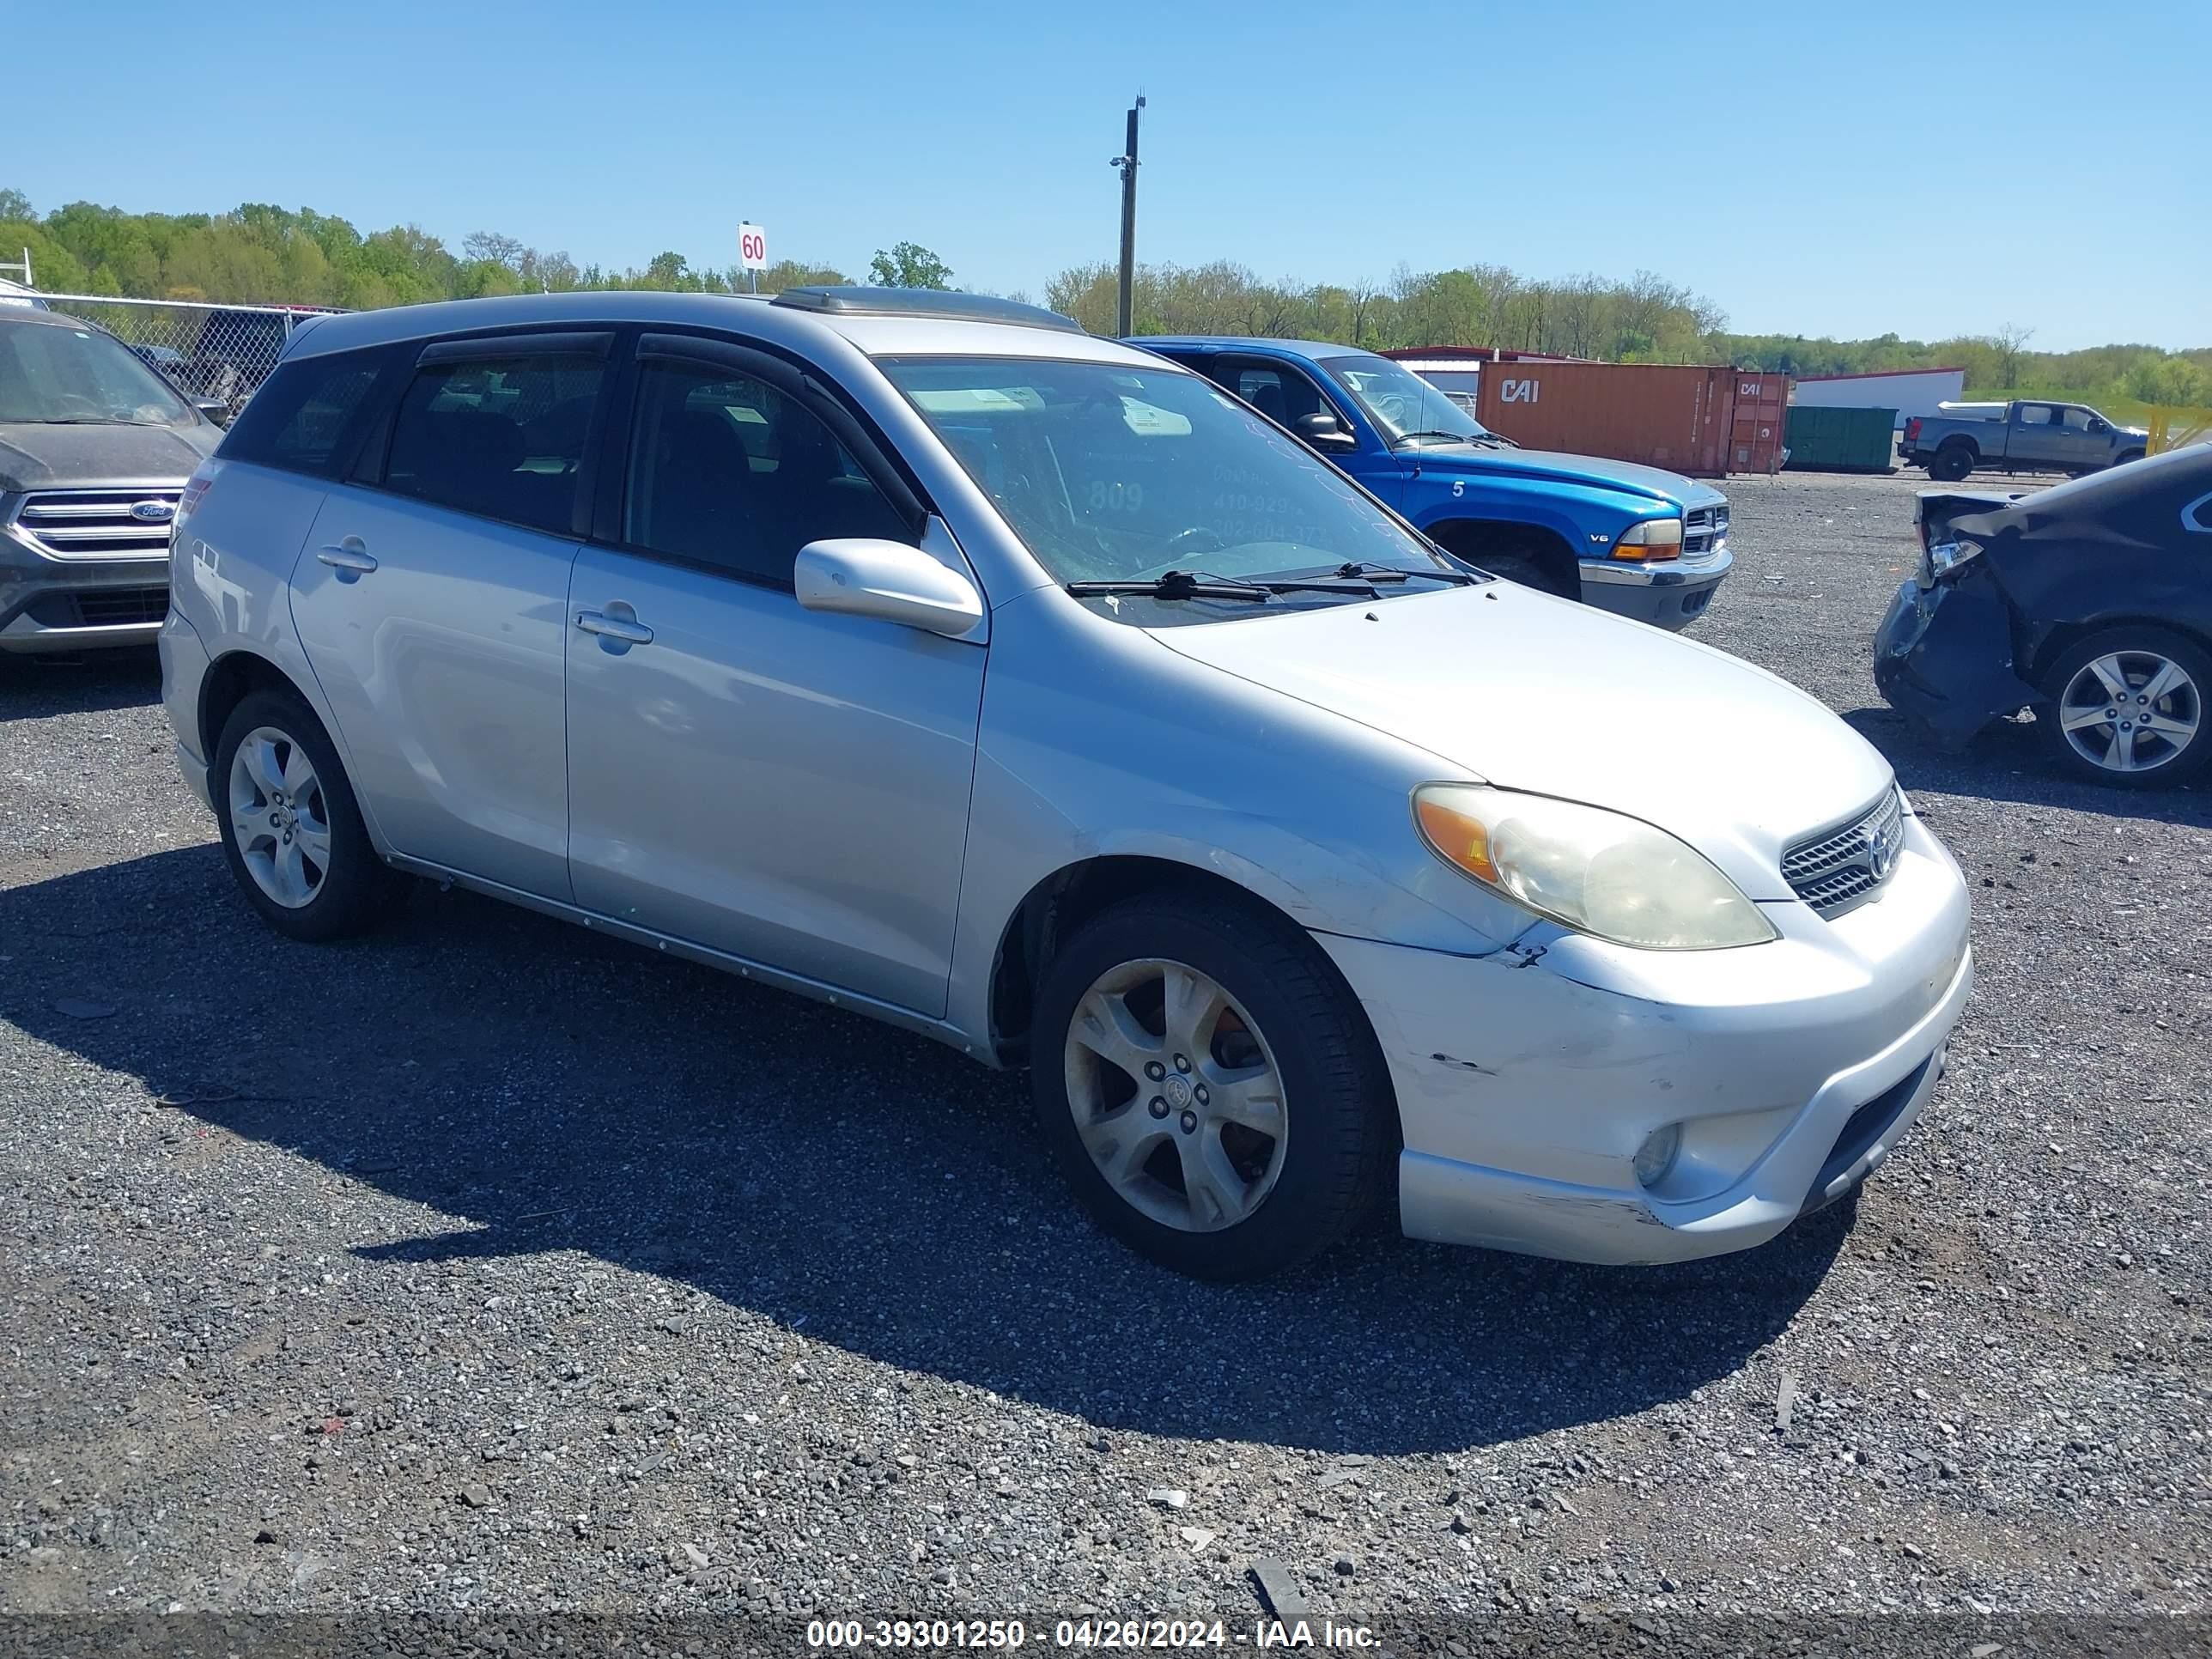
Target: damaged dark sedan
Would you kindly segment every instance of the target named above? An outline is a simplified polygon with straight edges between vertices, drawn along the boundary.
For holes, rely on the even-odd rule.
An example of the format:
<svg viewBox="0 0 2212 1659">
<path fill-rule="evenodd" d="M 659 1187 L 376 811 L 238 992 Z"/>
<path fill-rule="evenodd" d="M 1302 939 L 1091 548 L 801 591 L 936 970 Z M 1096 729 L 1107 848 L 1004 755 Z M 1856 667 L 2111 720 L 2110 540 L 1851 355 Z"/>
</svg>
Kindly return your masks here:
<svg viewBox="0 0 2212 1659">
<path fill-rule="evenodd" d="M 2137 787 L 2177 785 L 2212 762 L 2212 737 L 2203 731 L 2203 696 L 2212 687 L 2212 445 L 2196 445 L 2031 495 L 1931 490 L 1917 497 L 1923 554 L 1917 573 L 1900 586 L 1875 639 L 1875 678 L 1886 700 L 1948 743 L 1962 744 L 1991 722 L 2031 708 L 2055 758 L 2078 775 L 2115 786 Z"/>
</svg>

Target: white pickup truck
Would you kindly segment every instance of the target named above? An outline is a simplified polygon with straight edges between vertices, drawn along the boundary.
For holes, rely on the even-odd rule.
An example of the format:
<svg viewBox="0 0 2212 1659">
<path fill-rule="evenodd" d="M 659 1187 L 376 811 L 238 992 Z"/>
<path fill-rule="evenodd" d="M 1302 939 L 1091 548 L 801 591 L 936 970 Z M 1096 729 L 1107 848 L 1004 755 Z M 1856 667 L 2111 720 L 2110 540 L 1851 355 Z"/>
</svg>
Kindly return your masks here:
<svg viewBox="0 0 2212 1659">
<path fill-rule="evenodd" d="M 2008 403 L 1942 403 L 1936 416 L 1907 420 L 1900 444 L 1901 461 L 1925 467 L 1934 480 L 1955 483 L 1975 471 L 2086 473 L 2142 458 L 2148 448 L 2146 428 L 2119 426 L 2087 405 L 2016 399 Z"/>
</svg>

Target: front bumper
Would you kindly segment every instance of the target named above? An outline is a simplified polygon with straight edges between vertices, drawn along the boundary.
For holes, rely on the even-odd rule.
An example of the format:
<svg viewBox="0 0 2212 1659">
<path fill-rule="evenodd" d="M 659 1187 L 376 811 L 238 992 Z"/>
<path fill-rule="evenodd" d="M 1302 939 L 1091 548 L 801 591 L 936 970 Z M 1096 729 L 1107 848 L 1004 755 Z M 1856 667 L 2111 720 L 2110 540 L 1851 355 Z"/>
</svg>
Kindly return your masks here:
<svg viewBox="0 0 2212 1659">
<path fill-rule="evenodd" d="M 1334 936 L 1321 939 L 1366 1007 L 1392 1073 L 1405 1143 L 1399 1170 L 1401 1226 L 1409 1237 L 1608 1264 L 1671 1262 L 1754 1247 L 1845 1191 L 1885 1159 L 1927 1103 L 1972 980 L 1966 890 L 1954 863 L 1917 819 L 1908 819 L 1905 848 L 1880 898 L 1826 921 L 1796 902 L 1764 907 L 1783 937 L 1768 945 L 1711 952 L 1641 952 L 1565 933 L 1543 945 L 1472 958 Z M 1650 1189 L 1637 1179 L 1632 1159 L 1649 1134 L 1671 1122 L 1682 1127 L 1675 1165 Z"/>
<path fill-rule="evenodd" d="M 168 568 L 167 547 L 149 556 L 59 558 L 46 552 L 4 513 L 0 515 L 0 653 L 51 653 L 154 643 L 167 609 Z"/>
<path fill-rule="evenodd" d="M 1581 564 L 1581 588 L 1583 602 L 1613 613 L 1672 630 L 1680 630 L 1703 613 L 1732 568 L 1733 555 L 1724 544 L 1715 550 L 1690 558 L 1641 563 L 1609 560 L 1587 560 Z"/>
<path fill-rule="evenodd" d="M 1970 570 L 1924 586 L 1910 578 L 1899 586 L 1875 635 L 1873 671 L 1877 688 L 1892 707 L 1917 720 L 1943 742 L 1961 744 L 1990 722 L 2044 700 L 2042 694 L 2015 674 L 2010 611 L 1985 575 Z"/>
</svg>

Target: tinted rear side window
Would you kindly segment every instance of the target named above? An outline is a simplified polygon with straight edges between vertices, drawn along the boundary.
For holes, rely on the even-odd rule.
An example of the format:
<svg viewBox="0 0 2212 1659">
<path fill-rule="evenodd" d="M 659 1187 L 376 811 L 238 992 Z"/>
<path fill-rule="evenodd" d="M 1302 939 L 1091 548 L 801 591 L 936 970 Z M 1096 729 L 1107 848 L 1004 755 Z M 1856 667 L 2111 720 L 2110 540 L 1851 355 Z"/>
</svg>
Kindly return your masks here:
<svg viewBox="0 0 2212 1659">
<path fill-rule="evenodd" d="M 219 447 L 222 458 L 327 477 L 336 475 L 366 413 L 385 356 L 380 351 L 362 351 L 296 359 L 282 365 L 240 412 Z"/>
<path fill-rule="evenodd" d="M 532 356 L 427 364 L 416 372 L 396 410 L 382 483 L 392 491 L 469 513 L 562 535 L 572 533 L 580 472 L 605 368 L 597 358 Z"/>
</svg>

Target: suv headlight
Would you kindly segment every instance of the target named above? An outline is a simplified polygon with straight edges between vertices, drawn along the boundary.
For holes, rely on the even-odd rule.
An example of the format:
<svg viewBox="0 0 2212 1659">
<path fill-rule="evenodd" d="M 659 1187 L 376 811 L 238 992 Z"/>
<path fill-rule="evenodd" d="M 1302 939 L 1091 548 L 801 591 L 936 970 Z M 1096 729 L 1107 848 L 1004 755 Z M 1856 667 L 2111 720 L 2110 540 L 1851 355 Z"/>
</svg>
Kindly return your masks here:
<svg viewBox="0 0 2212 1659">
<path fill-rule="evenodd" d="M 1763 914 L 1714 866 L 1682 841 L 1637 818 L 1577 803 L 1474 785 L 1437 783 L 1420 787 L 1413 798 L 1417 824 L 1431 848 L 1457 869 L 1524 908 L 1595 937 L 1638 948 L 1672 950 L 1719 949 L 1768 942 L 1778 936 Z"/>
</svg>

